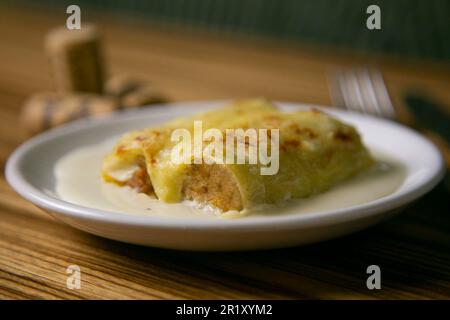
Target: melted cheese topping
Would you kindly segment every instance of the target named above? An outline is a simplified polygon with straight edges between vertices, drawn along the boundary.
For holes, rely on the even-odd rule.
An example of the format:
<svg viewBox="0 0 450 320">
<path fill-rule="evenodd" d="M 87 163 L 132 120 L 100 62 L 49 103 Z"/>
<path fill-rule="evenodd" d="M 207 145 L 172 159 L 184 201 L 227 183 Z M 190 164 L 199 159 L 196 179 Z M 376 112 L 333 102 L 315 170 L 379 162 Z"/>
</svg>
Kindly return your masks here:
<svg viewBox="0 0 450 320">
<path fill-rule="evenodd" d="M 105 159 L 102 166 L 102 175 L 105 181 L 135 187 L 139 190 L 151 190 L 151 195 L 167 203 L 176 203 L 188 199 L 192 199 L 212 205 L 225 211 L 247 209 L 266 204 L 275 204 L 291 198 L 305 198 L 327 190 L 335 184 L 349 178 L 370 167 L 374 162 L 355 129 L 322 112 L 315 110 L 284 113 L 265 100 L 257 99 L 236 102 L 228 107 L 198 115 L 178 119 L 161 126 L 128 133 L 120 139 L 113 150 Z M 174 164 L 171 160 L 170 153 L 175 144 L 170 138 L 173 130 L 183 128 L 193 133 L 195 120 L 202 120 L 204 129 L 215 128 L 220 130 L 258 128 L 280 130 L 280 156 L 279 171 L 276 175 L 266 176 L 260 174 L 260 164 L 225 164 L 222 168 L 212 167 L 199 168 L 186 164 Z M 142 178 L 140 171 L 138 178 L 124 174 L 132 172 L 136 165 L 145 168 L 149 179 Z M 200 172 L 204 172 L 204 176 L 197 179 L 191 177 Z M 222 184 L 227 192 L 214 191 Z M 152 186 L 141 186 L 146 183 Z M 202 188 L 197 187 L 203 182 Z M 237 193 L 238 197 L 230 196 Z"/>
</svg>

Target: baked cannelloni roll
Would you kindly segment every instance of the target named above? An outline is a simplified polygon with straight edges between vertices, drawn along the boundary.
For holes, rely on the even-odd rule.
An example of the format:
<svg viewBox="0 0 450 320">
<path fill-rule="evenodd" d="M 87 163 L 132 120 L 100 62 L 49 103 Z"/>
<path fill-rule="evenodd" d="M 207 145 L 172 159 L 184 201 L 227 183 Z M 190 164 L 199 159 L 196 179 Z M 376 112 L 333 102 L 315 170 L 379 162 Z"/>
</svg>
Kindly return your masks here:
<svg viewBox="0 0 450 320">
<path fill-rule="evenodd" d="M 314 109 L 289 113 L 281 112 L 272 104 L 262 99 L 236 101 L 221 109 L 172 121 L 163 125 L 128 133 L 120 139 L 112 152 L 103 161 L 102 176 L 105 181 L 129 187 L 168 203 L 174 203 L 189 199 L 224 211 L 249 209 L 261 205 L 279 203 L 292 198 L 304 198 L 320 193 L 368 168 L 374 162 L 356 130 L 325 113 Z"/>
</svg>

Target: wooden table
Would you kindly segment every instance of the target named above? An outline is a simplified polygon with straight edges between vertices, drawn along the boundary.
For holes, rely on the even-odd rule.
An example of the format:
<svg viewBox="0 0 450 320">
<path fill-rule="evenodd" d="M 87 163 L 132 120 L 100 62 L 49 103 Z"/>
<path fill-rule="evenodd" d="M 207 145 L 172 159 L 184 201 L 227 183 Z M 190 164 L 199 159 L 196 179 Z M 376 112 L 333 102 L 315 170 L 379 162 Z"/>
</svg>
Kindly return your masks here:
<svg viewBox="0 0 450 320">
<path fill-rule="evenodd" d="M 350 236 L 310 246 L 270 251 L 226 253 L 201 253 L 170 251 L 125 244 L 100 238 L 77 230 L 58 222 L 17 195 L 6 183 L 3 173 L 6 158 L 23 140 L 18 125 L 20 107 L 25 98 L 34 92 L 53 89 L 49 69 L 42 47 L 42 37 L 48 29 L 65 21 L 63 13 L 57 17 L 38 11 L 1 10 L 0 15 L 0 162 L 2 166 L 0 184 L 0 298 L 88 299 L 167 298 L 225 299 L 230 298 L 319 298 L 323 299 L 364 298 L 450 298 L 450 212 L 449 195 L 444 187 L 440 186 L 410 207 L 400 216 L 382 224 Z M 443 105 L 450 106 L 450 69 L 448 65 L 373 56 L 352 55 L 323 48 L 313 48 L 275 41 L 266 41 L 222 34 L 205 34 L 195 30 L 120 23 L 113 17 L 90 16 L 105 27 L 107 57 L 111 73 L 123 73 L 140 76 L 151 81 L 175 101 L 264 96 L 274 99 L 320 104 L 330 104 L 326 79 L 327 71 L 338 65 L 361 64 L 376 65 L 383 70 L 389 88 L 404 120 L 409 120 L 401 105 L 401 93 L 405 90 L 423 89 Z M 366 267 L 372 264 L 380 265 L 382 272 L 382 290 L 369 291 L 366 287 Z M 66 286 L 66 267 L 73 264 L 80 265 L 82 274 L 82 289 L 69 291 Z"/>
</svg>

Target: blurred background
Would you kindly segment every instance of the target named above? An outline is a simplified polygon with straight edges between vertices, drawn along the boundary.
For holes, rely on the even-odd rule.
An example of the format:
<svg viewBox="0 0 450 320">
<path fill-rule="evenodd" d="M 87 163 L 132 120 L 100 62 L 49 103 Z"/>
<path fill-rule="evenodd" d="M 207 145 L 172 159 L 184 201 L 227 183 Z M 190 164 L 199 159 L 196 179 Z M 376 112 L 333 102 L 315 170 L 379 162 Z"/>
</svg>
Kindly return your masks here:
<svg viewBox="0 0 450 320">
<path fill-rule="evenodd" d="M 95 18 L 95 13 L 114 14 L 117 22 L 126 21 L 130 22 L 137 21 L 196 28 L 202 30 L 212 30 L 240 34 L 249 34 L 270 38 L 291 40 L 296 42 L 344 48 L 365 52 L 376 52 L 431 59 L 450 60 L 450 45 L 448 33 L 450 29 L 449 15 L 450 11 L 450 3 L 445 0 L 355 0 L 233 0 L 130 0 L 126 1 L 98 0 L 65 1 L 51 0 L 31 1 L 18 1 L 6 1 L 9 5 L 16 4 L 31 9 L 40 8 L 56 14 L 61 14 L 61 9 L 71 4 L 77 4 L 84 9 L 86 19 Z M 374 32 L 365 28 L 366 8 L 373 3 L 382 8 L 382 32 Z"/>
<path fill-rule="evenodd" d="M 448 111 L 450 99 L 450 43 L 448 34 L 450 30 L 450 2 L 445 0 L 399 0 L 395 1 L 337 0 L 167 0 L 131 0 L 127 1 L 93 0 L 66 1 L 46 0 L 42 1 L 2 0 L 0 4 L 0 97 L 4 108 L 10 108 L 10 123 L 18 123 L 23 104 L 37 93 L 58 91 L 61 80 L 55 77 L 44 43 L 49 31 L 57 27 L 64 27 L 68 16 L 66 9 L 71 3 L 81 7 L 81 24 L 95 23 L 100 31 L 102 84 L 114 77 L 127 77 L 144 83 L 153 90 L 151 99 L 134 102 L 134 106 L 162 101 L 200 100 L 263 96 L 272 99 L 324 105 L 349 104 L 333 95 L 332 83 L 341 79 L 335 70 L 370 70 L 383 75 L 382 88 L 386 87 L 395 110 L 396 120 L 414 126 L 414 118 L 407 105 L 408 93 L 419 94 L 431 99 L 444 113 Z M 381 10 L 381 30 L 369 30 L 366 26 L 367 6 L 377 4 Z M 11 146 L 15 145 L 10 136 L 3 141 Z M 94 93 L 105 94 L 105 89 Z"/>
</svg>

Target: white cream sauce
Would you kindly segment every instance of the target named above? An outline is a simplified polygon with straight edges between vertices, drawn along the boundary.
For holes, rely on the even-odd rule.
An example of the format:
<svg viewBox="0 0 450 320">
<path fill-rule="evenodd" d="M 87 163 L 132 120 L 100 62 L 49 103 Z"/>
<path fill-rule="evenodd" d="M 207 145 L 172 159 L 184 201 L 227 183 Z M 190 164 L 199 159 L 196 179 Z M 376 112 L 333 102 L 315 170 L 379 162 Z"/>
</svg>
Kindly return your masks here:
<svg viewBox="0 0 450 320">
<path fill-rule="evenodd" d="M 137 193 L 129 187 L 120 187 L 114 184 L 104 182 L 100 175 L 101 164 L 104 157 L 111 149 L 114 142 L 108 141 L 99 145 L 80 148 L 69 153 L 60 159 L 55 166 L 56 186 L 56 193 L 63 200 L 83 206 L 127 214 L 151 216 L 204 218 L 233 218 L 245 215 L 288 214 L 297 214 L 339 209 L 369 202 L 391 194 L 401 185 L 406 175 L 406 171 L 400 163 L 388 156 L 375 150 L 371 150 L 377 162 L 372 168 L 351 179 L 337 185 L 328 191 L 306 199 L 289 200 L 283 205 L 260 207 L 245 213 L 232 212 L 220 215 L 217 211 L 207 207 L 201 208 L 193 202 L 187 201 L 176 204 L 168 204 L 143 194 Z"/>
</svg>

